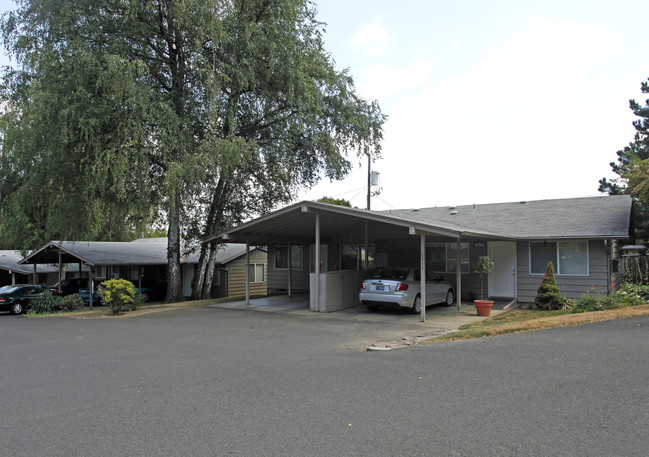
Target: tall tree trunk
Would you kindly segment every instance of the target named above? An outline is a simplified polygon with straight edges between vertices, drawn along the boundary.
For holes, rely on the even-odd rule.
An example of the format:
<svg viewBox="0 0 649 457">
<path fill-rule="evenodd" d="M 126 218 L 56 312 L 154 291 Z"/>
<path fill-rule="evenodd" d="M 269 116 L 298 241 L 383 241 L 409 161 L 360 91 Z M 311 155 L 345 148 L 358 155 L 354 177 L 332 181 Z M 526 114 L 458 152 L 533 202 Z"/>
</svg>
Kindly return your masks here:
<svg viewBox="0 0 649 457">
<path fill-rule="evenodd" d="M 182 287 L 182 276 L 180 260 L 180 195 L 176 194 L 173 198 L 172 208 L 170 208 L 169 219 L 167 258 L 168 262 L 167 269 L 167 291 L 165 301 L 167 303 L 180 301 L 184 301 L 184 297 Z"/>
<path fill-rule="evenodd" d="M 205 298 L 210 298 L 210 294 L 213 276 L 214 264 L 216 260 L 216 245 L 212 242 L 208 244 L 202 244 L 199 259 L 199 267 L 192 285 L 192 298 L 196 299 Z M 224 202 L 223 199 L 229 187 L 226 183 L 227 176 L 222 173 L 220 177 L 213 195 L 203 236 L 212 235 L 220 224 L 222 219 Z M 213 273 L 207 274 L 211 267 Z"/>
<path fill-rule="evenodd" d="M 216 263 L 217 247 L 215 243 L 210 243 L 210 248 L 207 265 L 207 269 L 205 272 L 205 278 L 203 288 L 201 294 L 201 298 L 211 298 L 211 291 L 213 280 Z"/>
<path fill-rule="evenodd" d="M 205 245 L 201 245 L 199 260 L 192 283 L 192 294 L 191 298 L 195 300 L 203 298 L 202 294 L 203 286 L 205 278 L 205 274 L 209 258 L 207 254 L 209 251 L 205 250 Z"/>
</svg>

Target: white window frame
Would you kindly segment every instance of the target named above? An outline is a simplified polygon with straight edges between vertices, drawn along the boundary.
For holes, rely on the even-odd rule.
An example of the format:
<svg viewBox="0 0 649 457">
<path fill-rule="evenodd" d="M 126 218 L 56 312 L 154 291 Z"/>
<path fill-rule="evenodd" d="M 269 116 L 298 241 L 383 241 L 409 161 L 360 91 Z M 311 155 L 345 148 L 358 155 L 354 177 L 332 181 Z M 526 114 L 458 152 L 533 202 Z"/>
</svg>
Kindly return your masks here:
<svg viewBox="0 0 649 457">
<path fill-rule="evenodd" d="M 556 265 L 553 264 L 555 272 L 555 276 L 570 277 L 586 277 L 590 276 L 590 259 L 589 244 L 588 240 L 563 240 L 549 241 L 530 241 L 528 244 L 529 274 L 532 276 L 544 276 L 547 266 L 543 268 L 543 272 L 532 272 L 532 244 L 554 244 L 556 252 Z M 563 274 L 561 266 L 560 245 L 563 243 L 573 243 L 575 242 L 585 243 L 586 251 L 586 273 L 577 274 L 573 273 L 571 274 Z"/>
<path fill-rule="evenodd" d="M 248 276 L 250 284 L 261 283 L 266 282 L 266 269 L 264 263 L 250 263 L 248 267 L 249 269 L 249 276 Z M 257 280 L 257 269 L 258 265 L 262 267 L 262 276 L 263 276 L 262 280 Z"/>
</svg>

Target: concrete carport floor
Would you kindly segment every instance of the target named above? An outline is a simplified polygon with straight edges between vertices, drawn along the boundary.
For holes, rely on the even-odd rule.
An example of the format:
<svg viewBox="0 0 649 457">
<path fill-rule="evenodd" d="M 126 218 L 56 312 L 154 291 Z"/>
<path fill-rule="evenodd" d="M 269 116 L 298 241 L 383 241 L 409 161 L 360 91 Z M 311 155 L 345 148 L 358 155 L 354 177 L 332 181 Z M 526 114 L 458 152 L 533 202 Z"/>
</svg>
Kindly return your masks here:
<svg viewBox="0 0 649 457">
<path fill-rule="evenodd" d="M 248 306 L 245 300 L 220 303 L 208 306 L 231 309 L 288 314 L 312 319 L 343 320 L 358 321 L 360 326 L 363 322 L 383 323 L 390 326 L 391 330 L 386 332 L 385 336 L 389 341 L 376 343 L 367 349 L 374 350 L 382 350 L 411 345 L 423 340 L 428 339 L 456 330 L 461 326 L 489 318 L 477 315 L 475 306 L 471 303 L 463 303 L 459 311 L 456 305 L 449 307 L 441 305 L 433 305 L 426 308 L 426 322 L 421 322 L 419 314 L 409 314 L 408 310 L 386 309 L 371 312 L 364 306 L 359 306 L 330 313 L 311 312 L 309 308 L 309 299 L 307 295 L 294 295 L 292 299 L 286 295 L 275 295 L 266 297 L 251 299 Z M 496 316 L 503 313 L 513 305 L 510 301 L 502 300 L 496 300 L 491 316 Z"/>
</svg>

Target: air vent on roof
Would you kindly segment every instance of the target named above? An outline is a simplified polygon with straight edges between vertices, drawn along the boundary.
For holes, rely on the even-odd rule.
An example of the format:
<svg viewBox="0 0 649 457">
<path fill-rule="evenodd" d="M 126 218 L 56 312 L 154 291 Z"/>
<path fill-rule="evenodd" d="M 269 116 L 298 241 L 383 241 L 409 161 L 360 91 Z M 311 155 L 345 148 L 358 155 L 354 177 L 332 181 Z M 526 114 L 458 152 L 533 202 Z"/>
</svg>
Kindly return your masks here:
<svg viewBox="0 0 649 457">
<path fill-rule="evenodd" d="M 525 204 L 528 202 L 524 201 L 521 201 L 520 204 Z"/>
<path fill-rule="evenodd" d="M 421 210 L 419 208 L 415 208 L 411 210 L 414 212 L 417 212 Z"/>
<path fill-rule="evenodd" d="M 456 210 L 452 211 L 450 211 L 452 212 L 449 214 L 454 215 L 458 214 L 458 211 Z"/>
<path fill-rule="evenodd" d="M 456 208 L 456 206 L 450 206 L 449 209 L 451 210 L 455 210 Z"/>
</svg>

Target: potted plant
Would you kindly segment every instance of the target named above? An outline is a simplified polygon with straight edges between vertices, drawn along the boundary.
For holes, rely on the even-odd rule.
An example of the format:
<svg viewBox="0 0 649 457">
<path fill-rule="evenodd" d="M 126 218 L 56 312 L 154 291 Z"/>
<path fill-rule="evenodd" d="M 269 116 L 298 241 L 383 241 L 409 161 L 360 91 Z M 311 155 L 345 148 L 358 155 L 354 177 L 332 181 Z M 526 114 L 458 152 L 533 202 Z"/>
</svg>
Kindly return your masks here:
<svg viewBox="0 0 649 457">
<path fill-rule="evenodd" d="M 474 271 L 480 274 L 481 284 L 481 300 L 474 300 L 478 316 L 489 316 L 493 305 L 493 300 L 484 300 L 483 279 L 485 275 L 493 271 L 495 264 L 488 256 L 480 256 L 475 266 Z"/>
</svg>

